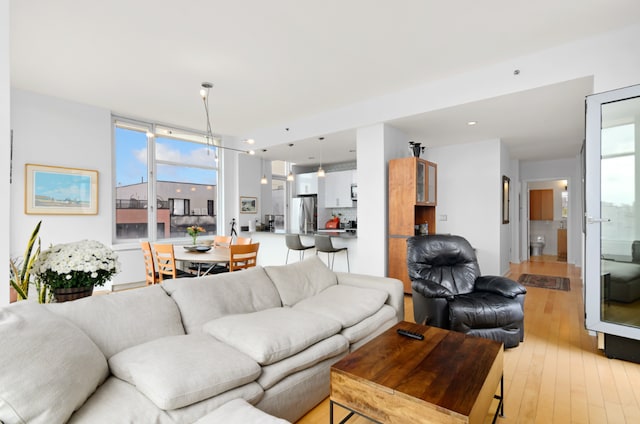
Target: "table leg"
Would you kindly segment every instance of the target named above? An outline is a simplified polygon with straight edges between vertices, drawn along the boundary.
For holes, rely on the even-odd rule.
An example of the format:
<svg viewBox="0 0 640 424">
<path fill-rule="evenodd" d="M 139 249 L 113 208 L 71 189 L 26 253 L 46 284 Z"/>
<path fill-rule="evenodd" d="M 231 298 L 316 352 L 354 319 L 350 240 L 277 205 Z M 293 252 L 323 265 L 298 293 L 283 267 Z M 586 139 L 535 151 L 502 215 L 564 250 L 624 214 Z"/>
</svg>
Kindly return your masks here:
<svg viewBox="0 0 640 424">
<path fill-rule="evenodd" d="M 499 401 L 498 405 L 496 409 L 492 423 L 493 424 L 496 422 L 498 415 L 500 415 L 500 417 L 504 417 L 504 381 L 503 376 L 501 376 L 500 385 L 500 395 L 494 395 L 494 399 L 498 399 Z"/>
</svg>

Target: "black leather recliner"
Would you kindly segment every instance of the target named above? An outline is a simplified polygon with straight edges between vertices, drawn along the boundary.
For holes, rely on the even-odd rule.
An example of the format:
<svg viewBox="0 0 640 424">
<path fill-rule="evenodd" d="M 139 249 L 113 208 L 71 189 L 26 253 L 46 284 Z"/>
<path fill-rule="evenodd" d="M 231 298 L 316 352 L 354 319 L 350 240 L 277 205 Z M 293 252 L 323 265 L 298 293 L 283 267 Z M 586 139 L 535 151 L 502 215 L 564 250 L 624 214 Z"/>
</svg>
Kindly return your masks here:
<svg viewBox="0 0 640 424">
<path fill-rule="evenodd" d="M 499 276 L 481 276 L 475 252 L 467 240 L 462 237 L 453 235 L 429 235 L 410 237 L 407 242 L 407 259 L 409 276 L 412 282 L 414 317 L 416 322 L 482 337 L 502 342 L 506 348 L 515 347 L 524 339 L 524 301 L 526 293 L 525 287 L 510 279 Z"/>
</svg>

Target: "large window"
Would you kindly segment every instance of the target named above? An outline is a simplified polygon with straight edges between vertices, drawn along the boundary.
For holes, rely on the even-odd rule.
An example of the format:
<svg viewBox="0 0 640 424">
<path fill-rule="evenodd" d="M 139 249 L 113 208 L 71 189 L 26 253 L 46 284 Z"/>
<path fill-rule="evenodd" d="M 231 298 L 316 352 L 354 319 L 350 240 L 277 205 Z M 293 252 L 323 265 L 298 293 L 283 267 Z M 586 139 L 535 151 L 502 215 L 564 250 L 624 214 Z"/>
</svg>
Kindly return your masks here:
<svg viewBox="0 0 640 424">
<path fill-rule="evenodd" d="M 170 127 L 119 118 L 114 118 L 115 160 L 115 237 L 117 242 L 145 239 L 155 240 L 186 237 L 186 228 L 193 225 L 201 226 L 210 234 L 217 234 L 218 178 L 218 149 L 206 143 L 205 138 L 200 134 Z"/>
<path fill-rule="evenodd" d="M 635 126 L 631 124 L 613 126 L 602 129 L 601 141 L 601 215 L 610 220 L 601 226 L 602 251 L 603 255 L 631 255 L 631 242 L 636 239 L 639 231 L 636 227 L 636 190 L 635 183 L 636 179 L 635 164 L 636 160 L 635 147 Z"/>
</svg>

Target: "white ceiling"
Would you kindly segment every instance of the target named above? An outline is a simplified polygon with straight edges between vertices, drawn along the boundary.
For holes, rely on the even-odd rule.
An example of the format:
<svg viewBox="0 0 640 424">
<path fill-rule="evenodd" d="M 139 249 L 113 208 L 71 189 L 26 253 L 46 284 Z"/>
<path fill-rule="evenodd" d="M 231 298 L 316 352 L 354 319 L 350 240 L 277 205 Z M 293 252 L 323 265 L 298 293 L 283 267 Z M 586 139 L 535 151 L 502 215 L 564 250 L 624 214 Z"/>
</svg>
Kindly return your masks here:
<svg viewBox="0 0 640 424">
<path fill-rule="evenodd" d="M 587 1 L 581 0 L 464 0 L 453 2 L 429 0 L 404 0 L 381 2 L 362 0 L 288 0 L 254 1 L 192 0 L 180 3 L 168 0 L 53 1 L 11 0 L 11 75 L 13 87 L 103 107 L 120 114 L 204 130 L 204 114 L 198 92 L 202 81 L 212 81 L 211 110 L 214 132 L 241 136 L 268 127 L 286 127 L 289 122 L 367 99 L 477 69 L 515 57 L 640 22 L 640 3 L 636 0 Z M 592 80 L 585 79 L 397 120 L 390 123 L 428 146 L 500 138 L 508 145 L 514 158 L 528 160 L 575 156 L 583 137 L 584 96 L 591 92 Z M 302 162 L 335 162 L 355 159 L 355 131 L 338 134 L 326 134 L 322 144 L 316 139 L 299 142 L 293 147 L 270 147 L 264 155 Z M 479 123 L 472 127 L 462 124 L 474 119 Z"/>
</svg>

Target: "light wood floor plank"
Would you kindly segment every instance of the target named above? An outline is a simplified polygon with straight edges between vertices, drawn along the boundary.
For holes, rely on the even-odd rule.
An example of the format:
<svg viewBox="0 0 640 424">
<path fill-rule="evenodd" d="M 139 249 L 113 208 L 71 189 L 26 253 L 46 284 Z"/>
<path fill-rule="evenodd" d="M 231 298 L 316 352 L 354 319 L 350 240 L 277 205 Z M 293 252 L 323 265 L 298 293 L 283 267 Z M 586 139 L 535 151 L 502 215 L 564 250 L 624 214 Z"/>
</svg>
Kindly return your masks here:
<svg viewBox="0 0 640 424">
<path fill-rule="evenodd" d="M 529 287 L 525 305 L 525 341 L 519 347 L 506 350 L 504 358 L 505 388 L 505 417 L 496 421 L 501 424 L 513 423 L 604 424 L 640 423 L 640 364 L 606 358 L 602 351 L 598 350 L 596 338 L 585 330 L 582 282 L 580 278 L 580 269 L 564 262 L 548 261 L 534 261 L 511 265 L 510 277 L 516 279 L 523 273 L 562 276 L 570 278 L 571 291 L 566 292 Z M 329 419 L 329 403 L 326 399 L 298 422 L 302 424 L 328 423 Z M 413 308 L 410 296 L 405 296 L 406 320 L 413 321 Z M 370 423 L 366 419 L 359 417 L 350 419 L 349 423 L 360 424 Z M 485 424 L 491 423 L 493 414 L 487 413 Z"/>
</svg>

